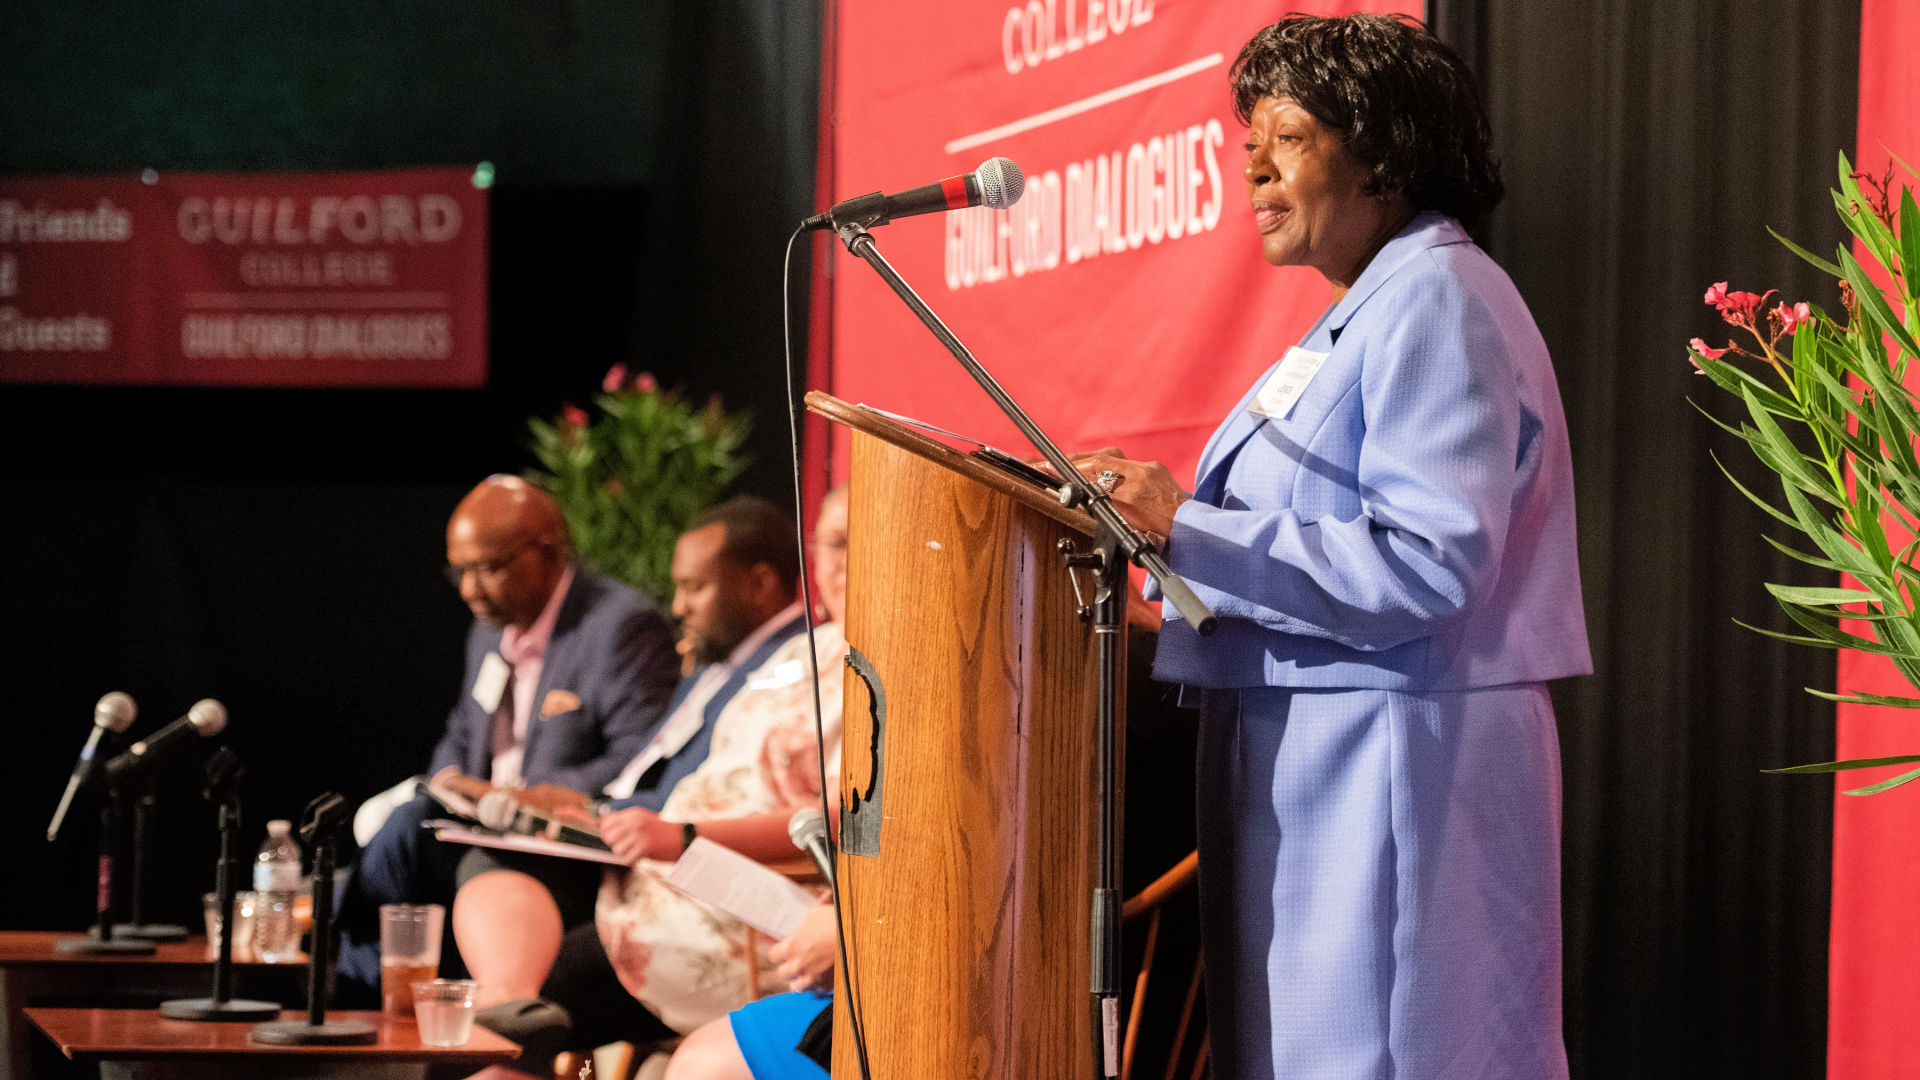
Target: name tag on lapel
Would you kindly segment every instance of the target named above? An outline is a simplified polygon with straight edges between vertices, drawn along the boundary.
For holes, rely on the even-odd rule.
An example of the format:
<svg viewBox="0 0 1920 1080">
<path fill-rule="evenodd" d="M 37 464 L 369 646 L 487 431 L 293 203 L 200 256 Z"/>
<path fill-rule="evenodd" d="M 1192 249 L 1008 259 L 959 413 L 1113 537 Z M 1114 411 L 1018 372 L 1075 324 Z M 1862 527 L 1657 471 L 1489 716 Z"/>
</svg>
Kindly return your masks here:
<svg viewBox="0 0 1920 1080">
<path fill-rule="evenodd" d="M 1296 346 L 1291 348 L 1256 396 L 1249 411 L 1276 420 L 1284 420 L 1328 358 L 1328 353 L 1307 351 Z"/>
<path fill-rule="evenodd" d="M 485 714 L 493 714 L 499 707 L 511 670 L 504 658 L 497 653 L 489 652 L 483 659 L 481 668 L 470 692 L 471 696 Z"/>
</svg>

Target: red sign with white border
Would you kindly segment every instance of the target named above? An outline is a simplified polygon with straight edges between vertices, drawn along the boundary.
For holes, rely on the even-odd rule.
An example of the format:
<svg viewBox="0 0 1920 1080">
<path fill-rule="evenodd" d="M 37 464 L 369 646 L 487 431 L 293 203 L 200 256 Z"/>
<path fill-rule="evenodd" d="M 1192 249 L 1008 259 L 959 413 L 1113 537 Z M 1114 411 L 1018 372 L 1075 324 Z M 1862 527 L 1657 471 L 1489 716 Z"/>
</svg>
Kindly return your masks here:
<svg viewBox="0 0 1920 1080">
<path fill-rule="evenodd" d="M 0 382 L 245 386 L 476 387 L 486 384 L 488 200 L 466 167 L 360 173 L 225 175 L 210 174 L 0 179 Z"/>
</svg>

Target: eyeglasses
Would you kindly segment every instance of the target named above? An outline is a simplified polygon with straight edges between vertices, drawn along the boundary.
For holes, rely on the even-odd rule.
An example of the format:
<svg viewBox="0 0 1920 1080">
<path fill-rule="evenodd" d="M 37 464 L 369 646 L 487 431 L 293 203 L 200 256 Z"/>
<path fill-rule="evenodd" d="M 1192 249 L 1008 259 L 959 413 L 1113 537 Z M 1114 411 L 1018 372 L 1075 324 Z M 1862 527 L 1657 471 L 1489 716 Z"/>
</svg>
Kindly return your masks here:
<svg viewBox="0 0 1920 1080">
<path fill-rule="evenodd" d="M 442 571 L 448 582 L 457 588 L 462 584 L 467 574 L 471 573 L 487 581 L 495 580 L 506 568 L 526 551 L 536 545 L 530 541 L 505 554 L 488 560 L 478 560 L 462 564 L 448 564 Z"/>
</svg>

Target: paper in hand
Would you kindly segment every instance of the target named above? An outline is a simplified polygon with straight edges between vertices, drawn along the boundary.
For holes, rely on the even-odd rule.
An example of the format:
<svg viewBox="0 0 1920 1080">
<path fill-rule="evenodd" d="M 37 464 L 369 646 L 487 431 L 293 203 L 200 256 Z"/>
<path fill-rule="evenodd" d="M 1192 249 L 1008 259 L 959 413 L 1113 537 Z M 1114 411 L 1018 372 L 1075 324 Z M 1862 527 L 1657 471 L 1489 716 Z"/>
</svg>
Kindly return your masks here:
<svg viewBox="0 0 1920 1080">
<path fill-rule="evenodd" d="M 777 872 L 722 845 L 697 837 L 663 880 L 669 885 L 779 940 L 790 936 L 798 927 L 804 914 L 818 903 L 813 894 Z"/>
</svg>

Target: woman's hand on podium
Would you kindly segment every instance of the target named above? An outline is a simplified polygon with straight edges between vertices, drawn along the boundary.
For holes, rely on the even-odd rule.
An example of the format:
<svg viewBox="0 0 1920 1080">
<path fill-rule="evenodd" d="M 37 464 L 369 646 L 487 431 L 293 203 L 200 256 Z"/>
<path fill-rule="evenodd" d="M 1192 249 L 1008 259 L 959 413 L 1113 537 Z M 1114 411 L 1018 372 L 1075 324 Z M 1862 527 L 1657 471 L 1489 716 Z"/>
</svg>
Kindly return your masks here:
<svg viewBox="0 0 1920 1080">
<path fill-rule="evenodd" d="M 1107 493 L 1115 508 L 1130 525 L 1146 534 L 1158 547 L 1170 535 L 1175 511 L 1193 496 L 1179 485 L 1168 468 L 1158 461 L 1133 461 L 1118 447 L 1107 447 L 1099 450 L 1069 454 L 1069 458 L 1089 482 Z"/>
</svg>

